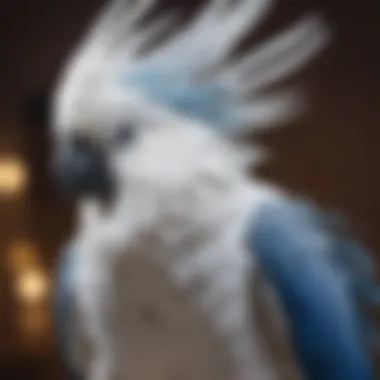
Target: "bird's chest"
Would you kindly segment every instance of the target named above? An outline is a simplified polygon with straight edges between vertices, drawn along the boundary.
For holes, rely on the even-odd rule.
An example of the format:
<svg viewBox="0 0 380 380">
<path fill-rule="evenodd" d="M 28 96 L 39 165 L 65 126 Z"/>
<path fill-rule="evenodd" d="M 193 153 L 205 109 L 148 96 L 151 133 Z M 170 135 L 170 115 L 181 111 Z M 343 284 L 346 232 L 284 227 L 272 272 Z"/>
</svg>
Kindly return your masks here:
<svg viewBox="0 0 380 380">
<path fill-rule="evenodd" d="M 128 370 L 132 372 L 135 379 L 210 379 L 231 379 L 231 358 L 225 349 L 226 343 L 223 336 L 219 333 L 207 302 L 214 303 L 212 307 L 217 308 L 212 292 L 217 289 L 209 290 L 213 286 L 207 276 L 196 264 L 184 261 L 165 265 L 156 265 L 152 260 L 141 258 L 130 258 L 123 269 L 122 290 L 119 295 L 120 305 L 119 317 L 122 321 L 120 335 L 125 345 L 126 359 L 128 363 Z M 212 298 L 207 301 L 205 295 Z"/>
<path fill-rule="evenodd" d="M 254 257 L 245 250 L 243 235 L 244 219 L 238 216 L 235 220 L 229 216 L 227 224 L 217 213 L 201 213 L 181 203 L 171 203 L 170 210 L 157 220 L 146 218 L 136 219 L 136 214 L 130 213 L 134 218 L 131 225 L 136 225 L 140 220 L 147 221 L 130 242 L 129 251 L 121 250 L 125 241 L 122 234 L 112 234 L 112 242 L 120 238 L 118 244 L 119 252 L 124 252 L 115 273 L 112 273 L 117 304 L 118 345 L 125 356 L 126 372 L 131 373 L 136 380 L 162 380 L 182 378 L 191 380 L 234 379 L 242 380 L 259 379 L 275 379 L 273 364 L 264 349 L 256 326 L 252 326 L 250 287 L 253 277 Z M 109 256 L 102 253 L 99 257 L 105 258 L 108 264 L 113 263 Z M 103 266 L 95 265 L 101 272 L 105 272 Z M 183 210 L 187 211 L 186 218 L 183 217 Z M 100 247 L 92 242 L 91 247 Z M 94 265 L 91 258 L 89 266 Z"/>
</svg>

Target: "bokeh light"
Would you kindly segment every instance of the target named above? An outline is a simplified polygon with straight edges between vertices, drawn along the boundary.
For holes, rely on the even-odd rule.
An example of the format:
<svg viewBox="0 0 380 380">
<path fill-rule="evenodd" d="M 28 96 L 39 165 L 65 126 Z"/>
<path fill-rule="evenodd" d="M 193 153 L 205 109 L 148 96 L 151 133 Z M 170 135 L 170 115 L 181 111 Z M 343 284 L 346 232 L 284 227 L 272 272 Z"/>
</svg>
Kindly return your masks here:
<svg viewBox="0 0 380 380">
<path fill-rule="evenodd" d="M 18 197 L 24 193 L 27 187 L 29 178 L 27 168 L 23 161 L 17 157 L 0 157 L 0 196 L 9 198 L 10 197 Z"/>
<path fill-rule="evenodd" d="M 15 242 L 9 247 L 7 260 L 9 269 L 13 279 L 13 286 L 15 295 L 18 301 L 27 305 L 39 304 L 45 302 L 49 295 L 50 285 L 48 276 L 41 262 L 38 251 L 31 242 L 21 240 Z"/>
<path fill-rule="evenodd" d="M 45 266 L 42 259 L 41 253 L 36 245 L 33 241 L 20 237 L 13 242 L 7 249 L 6 261 L 12 284 L 13 295 L 17 305 L 15 312 L 15 317 L 19 335 L 24 347 L 32 350 L 32 352 L 36 351 L 36 347 L 42 348 L 45 343 L 50 333 L 50 308 L 51 286 L 51 279 Z"/>
<path fill-rule="evenodd" d="M 42 271 L 36 268 L 29 268 L 19 275 L 16 282 L 15 287 L 15 291 L 18 299 L 27 304 L 36 304 L 45 301 L 48 293 L 49 285 L 46 277 Z"/>
</svg>

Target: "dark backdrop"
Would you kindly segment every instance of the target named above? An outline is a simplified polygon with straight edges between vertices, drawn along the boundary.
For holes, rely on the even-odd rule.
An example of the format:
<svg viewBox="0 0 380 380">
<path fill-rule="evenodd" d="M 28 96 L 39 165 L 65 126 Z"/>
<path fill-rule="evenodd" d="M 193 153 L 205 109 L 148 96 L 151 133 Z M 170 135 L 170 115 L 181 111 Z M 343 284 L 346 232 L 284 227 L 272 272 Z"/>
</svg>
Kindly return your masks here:
<svg viewBox="0 0 380 380">
<path fill-rule="evenodd" d="M 59 377 L 59 362 L 48 321 L 48 302 L 41 311 L 30 318 L 33 332 L 33 322 L 37 325 L 35 334 L 29 335 L 20 326 L 19 321 L 25 307 L 21 307 L 14 294 L 15 275 L 6 264 L 10 244 L 24 240 L 30 241 L 36 248 L 40 267 L 50 276 L 57 254 L 57 248 L 70 231 L 71 206 L 58 198 L 50 182 L 47 169 L 49 141 L 46 129 L 46 101 L 61 61 L 102 1 L 96 0 L 1 0 L 0 5 L 0 156 L 9 154 L 20 155 L 26 162 L 31 173 L 31 184 L 24 197 L 14 201 L 0 200 L 0 378 L 55 379 Z M 380 95 L 380 5 L 378 0 L 350 0 L 300 1 L 282 1 L 267 28 L 277 27 L 310 6 L 316 6 L 324 10 L 335 31 L 335 41 L 327 53 L 297 79 L 309 86 L 314 106 L 303 120 L 273 133 L 260 136 L 261 141 L 273 149 L 273 159 L 260 170 L 262 175 L 269 177 L 290 189 L 312 197 L 322 204 L 345 211 L 350 217 L 364 241 L 377 254 L 380 250 L 380 201 L 378 196 L 380 188 L 379 151 Z M 197 1 L 170 1 L 188 11 Z"/>
</svg>

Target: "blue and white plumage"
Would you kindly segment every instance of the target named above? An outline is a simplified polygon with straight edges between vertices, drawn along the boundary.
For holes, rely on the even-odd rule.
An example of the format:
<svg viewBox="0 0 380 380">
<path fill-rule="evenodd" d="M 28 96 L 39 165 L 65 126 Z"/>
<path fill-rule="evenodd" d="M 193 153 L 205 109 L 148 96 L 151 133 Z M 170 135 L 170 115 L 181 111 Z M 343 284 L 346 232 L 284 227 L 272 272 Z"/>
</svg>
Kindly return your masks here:
<svg viewBox="0 0 380 380">
<path fill-rule="evenodd" d="M 302 95 L 292 89 L 268 91 L 278 82 L 297 72 L 325 46 L 328 40 L 327 29 L 316 15 L 308 16 L 235 62 L 227 63 L 226 59 L 249 28 L 256 28 L 269 12 L 272 2 L 268 0 L 209 1 L 187 27 L 155 48 L 140 54 L 140 48 L 168 25 L 170 18 L 159 20 L 150 28 L 141 30 L 138 23 L 155 1 L 140 1 L 133 9 L 130 1 L 111 1 L 73 55 L 62 74 L 55 93 L 52 119 L 53 137 L 57 145 L 56 168 L 59 179 L 68 190 L 78 195 L 78 226 L 71 251 L 69 272 L 63 272 L 61 292 L 66 305 L 57 312 L 69 322 L 68 358 L 78 372 L 92 380 L 141 379 L 187 376 L 196 379 L 218 377 L 261 380 L 306 378 L 311 379 L 373 379 L 351 287 L 357 287 L 342 269 L 350 251 L 340 244 L 311 209 L 297 203 L 270 185 L 248 176 L 247 165 L 260 158 L 255 151 L 247 156 L 245 145 L 230 136 L 254 128 L 278 125 L 297 115 L 302 105 Z M 153 304 L 168 333 L 162 334 L 141 325 L 138 303 Z M 220 365 L 207 350 L 222 352 L 230 366 L 230 377 L 220 371 Z M 366 289 L 370 287 L 370 273 L 364 273 Z M 266 310 L 264 322 L 257 315 Z M 84 350 L 84 341 L 91 351 Z"/>
</svg>

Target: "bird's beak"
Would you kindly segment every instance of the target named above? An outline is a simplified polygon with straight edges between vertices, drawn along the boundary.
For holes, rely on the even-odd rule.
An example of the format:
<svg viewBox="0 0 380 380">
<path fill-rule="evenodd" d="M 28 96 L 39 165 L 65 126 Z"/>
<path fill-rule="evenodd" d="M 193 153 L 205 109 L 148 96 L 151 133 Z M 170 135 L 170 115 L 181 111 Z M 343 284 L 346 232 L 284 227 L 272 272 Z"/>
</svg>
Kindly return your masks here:
<svg viewBox="0 0 380 380">
<path fill-rule="evenodd" d="M 60 189 L 66 194 L 73 197 L 81 197 L 85 196 L 96 197 L 106 197 L 110 194 L 111 188 L 111 178 L 110 171 L 107 164 L 107 158 L 101 148 L 83 139 L 75 138 L 64 142 L 61 142 L 57 148 L 57 152 L 53 158 L 53 174 Z"/>
</svg>

